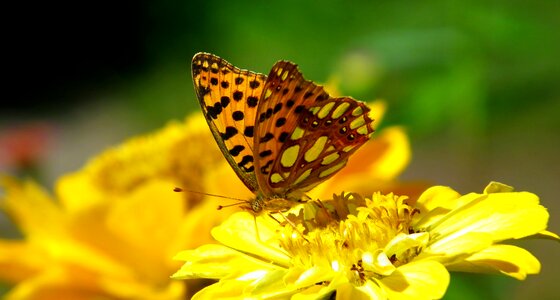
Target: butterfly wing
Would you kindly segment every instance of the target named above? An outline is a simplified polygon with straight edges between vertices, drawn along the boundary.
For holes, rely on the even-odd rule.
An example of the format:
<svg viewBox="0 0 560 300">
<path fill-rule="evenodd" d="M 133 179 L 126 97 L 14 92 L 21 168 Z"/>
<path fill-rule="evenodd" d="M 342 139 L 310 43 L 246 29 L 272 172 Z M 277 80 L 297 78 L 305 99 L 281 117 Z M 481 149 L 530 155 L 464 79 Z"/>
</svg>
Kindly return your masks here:
<svg viewBox="0 0 560 300">
<path fill-rule="evenodd" d="M 259 99 L 262 93 L 266 77 L 265 75 L 237 68 L 228 62 L 215 55 L 206 53 L 197 53 L 192 60 L 192 75 L 196 93 L 208 124 L 217 143 L 225 158 L 235 171 L 238 176 L 251 191 L 256 192 L 259 188 L 254 171 L 253 143 L 255 118 Z"/>
<path fill-rule="evenodd" d="M 309 190 L 335 174 L 346 165 L 348 158 L 369 139 L 374 130 L 371 125 L 373 121 L 368 115 L 369 109 L 365 104 L 348 97 L 334 98 L 324 91 L 323 87 L 305 80 L 295 64 L 285 61 L 279 61 L 273 67 L 266 81 L 257 112 L 255 144 L 255 168 L 256 178 L 264 194 L 285 196 Z"/>
</svg>

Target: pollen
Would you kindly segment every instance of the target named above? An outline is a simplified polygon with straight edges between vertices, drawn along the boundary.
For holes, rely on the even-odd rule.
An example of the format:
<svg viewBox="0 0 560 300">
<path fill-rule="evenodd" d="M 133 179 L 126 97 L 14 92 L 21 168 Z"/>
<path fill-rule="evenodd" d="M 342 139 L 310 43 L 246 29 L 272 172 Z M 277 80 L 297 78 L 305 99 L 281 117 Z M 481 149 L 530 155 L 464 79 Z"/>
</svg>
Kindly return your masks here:
<svg viewBox="0 0 560 300">
<path fill-rule="evenodd" d="M 364 198 L 356 194 L 348 194 L 335 197 L 331 200 L 308 203 L 316 213 L 312 218 L 301 220 L 296 229 L 293 225 L 286 225 L 280 235 L 280 245 L 292 256 L 292 262 L 296 267 L 309 268 L 313 266 L 328 266 L 332 271 L 348 277 L 349 281 L 358 286 L 362 285 L 370 278 L 379 278 L 390 275 L 398 266 L 411 260 L 420 252 L 422 245 L 403 242 L 399 243 L 403 235 L 418 234 L 418 230 L 411 229 L 412 217 L 417 211 L 406 203 L 406 197 L 399 197 L 392 194 L 384 195 L 377 193 L 370 199 Z"/>
</svg>

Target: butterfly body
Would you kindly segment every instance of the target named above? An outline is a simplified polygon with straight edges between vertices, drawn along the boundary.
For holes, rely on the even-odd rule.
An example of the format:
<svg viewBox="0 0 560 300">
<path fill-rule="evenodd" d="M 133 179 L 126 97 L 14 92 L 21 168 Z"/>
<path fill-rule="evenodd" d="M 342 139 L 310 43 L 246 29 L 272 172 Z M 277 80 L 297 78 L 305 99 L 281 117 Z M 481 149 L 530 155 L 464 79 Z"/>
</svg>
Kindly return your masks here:
<svg viewBox="0 0 560 300">
<path fill-rule="evenodd" d="M 248 209 L 256 212 L 288 209 L 293 203 L 301 202 L 306 192 L 318 184 L 331 177 L 344 167 L 350 155 L 368 140 L 373 131 L 371 124 L 373 120 L 368 116 L 369 108 L 363 103 L 348 97 L 335 98 L 326 93 L 322 87 L 304 79 L 296 65 L 287 61 L 279 61 L 273 67 L 268 76 L 238 68 L 215 55 L 206 53 L 198 53 L 192 59 L 192 75 L 198 99 L 212 133 L 225 158 L 245 185 L 255 194 L 255 198 L 248 201 Z"/>
</svg>

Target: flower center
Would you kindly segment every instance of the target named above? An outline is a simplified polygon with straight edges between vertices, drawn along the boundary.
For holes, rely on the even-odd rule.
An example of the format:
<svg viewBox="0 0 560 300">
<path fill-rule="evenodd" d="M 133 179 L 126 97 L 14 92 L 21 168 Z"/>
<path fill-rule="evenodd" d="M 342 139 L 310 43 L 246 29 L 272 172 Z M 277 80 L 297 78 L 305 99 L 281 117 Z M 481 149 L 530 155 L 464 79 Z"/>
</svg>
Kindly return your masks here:
<svg viewBox="0 0 560 300">
<path fill-rule="evenodd" d="M 325 268 L 338 273 L 345 274 L 353 284 L 361 285 L 370 277 L 378 277 L 390 275 L 397 266 L 410 260 L 418 251 L 395 246 L 395 241 L 411 233 L 410 223 L 415 210 L 406 203 L 406 197 L 401 197 L 390 194 L 385 196 L 377 193 L 370 199 L 365 199 L 355 194 L 349 194 L 324 202 L 311 202 L 306 205 L 314 205 L 315 211 L 302 219 L 296 229 L 293 224 L 285 226 L 280 239 L 282 247 L 291 254 L 293 265 L 306 269 L 314 267 Z"/>
</svg>

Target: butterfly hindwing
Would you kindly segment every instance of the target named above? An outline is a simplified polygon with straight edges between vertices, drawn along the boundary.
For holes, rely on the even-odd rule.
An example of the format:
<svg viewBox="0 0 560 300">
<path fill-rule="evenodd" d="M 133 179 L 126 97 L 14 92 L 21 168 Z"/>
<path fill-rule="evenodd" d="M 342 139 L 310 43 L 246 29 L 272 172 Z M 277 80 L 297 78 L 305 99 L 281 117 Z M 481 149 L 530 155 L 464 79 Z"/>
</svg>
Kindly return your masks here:
<svg viewBox="0 0 560 300">
<path fill-rule="evenodd" d="M 329 178 L 345 166 L 349 156 L 367 141 L 373 131 L 371 124 L 373 120 L 368 116 L 369 108 L 363 103 L 348 97 L 334 98 L 324 91 L 323 87 L 305 80 L 295 64 L 285 61 L 280 61 L 274 65 L 268 77 L 261 96 L 256 118 L 255 155 L 255 166 L 256 178 L 260 188 L 265 195 L 288 195 L 296 191 L 300 192 L 309 190 L 318 184 Z"/>
<path fill-rule="evenodd" d="M 224 156 L 240 178 L 249 189 L 254 192 L 260 189 L 255 177 L 254 164 L 256 159 L 253 155 L 253 150 L 255 130 L 255 121 L 259 99 L 262 93 L 266 79 L 265 75 L 237 68 L 219 57 L 208 53 L 198 53 L 192 58 L 192 75 L 197 96 L 212 133 Z"/>
</svg>

